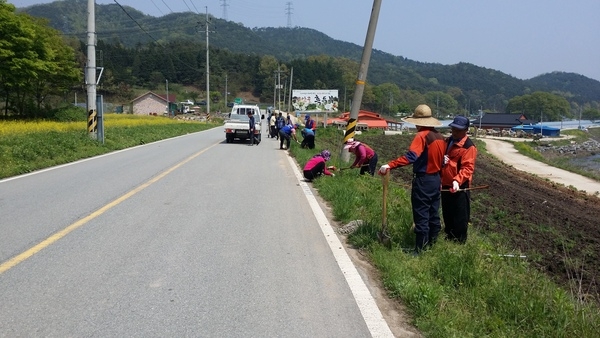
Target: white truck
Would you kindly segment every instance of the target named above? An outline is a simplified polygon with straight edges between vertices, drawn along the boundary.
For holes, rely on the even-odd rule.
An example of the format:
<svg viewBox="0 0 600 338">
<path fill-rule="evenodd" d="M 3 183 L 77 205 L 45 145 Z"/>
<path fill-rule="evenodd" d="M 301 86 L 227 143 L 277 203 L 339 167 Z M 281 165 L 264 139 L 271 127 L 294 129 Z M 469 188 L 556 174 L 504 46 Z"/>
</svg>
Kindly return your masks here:
<svg viewBox="0 0 600 338">
<path fill-rule="evenodd" d="M 261 113 L 260 108 L 256 105 L 234 105 L 228 119 L 225 121 L 224 128 L 227 143 L 232 143 L 236 138 L 244 142 L 250 139 L 249 128 L 249 118 L 247 114 L 250 110 L 253 114 L 255 119 L 255 133 L 254 137 L 260 142 L 262 129 L 262 120 L 264 117 Z"/>
</svg>

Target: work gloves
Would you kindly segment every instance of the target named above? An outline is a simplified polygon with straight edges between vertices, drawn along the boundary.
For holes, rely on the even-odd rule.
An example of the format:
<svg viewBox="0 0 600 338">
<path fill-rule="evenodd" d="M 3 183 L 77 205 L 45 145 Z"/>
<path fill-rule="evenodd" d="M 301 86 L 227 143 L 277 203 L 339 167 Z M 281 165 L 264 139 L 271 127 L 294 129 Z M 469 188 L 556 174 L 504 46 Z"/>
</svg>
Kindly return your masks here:
<svg viewBox="0 0 600 338">
<path fill-rule="evenodd" d="M 458 191 L 460 187 L 459 188 L 459 184 L 458 181 L 454 180 L 452 184 L 452 188 L 450 190 L 451 193 L 454 193 Z"/>
<path fill-rule="evenodd" d="M 333 171 L 337 170 L 336 169 L 336 167 L 334 166 L 328 166 L 327 169 Z"/>
<path fill-rule="evenodd" d="M 444 157 L 443 164 L 446 165 L 449 161 L 450 160 L 448 155 L 444 155 Z"/>
<path fill-rule="evenodd" d="M 384 175 L 391 169 L 389 165 L 387 164 L 380 166 L 379 173 L 380 175 Z"/>
</svg>

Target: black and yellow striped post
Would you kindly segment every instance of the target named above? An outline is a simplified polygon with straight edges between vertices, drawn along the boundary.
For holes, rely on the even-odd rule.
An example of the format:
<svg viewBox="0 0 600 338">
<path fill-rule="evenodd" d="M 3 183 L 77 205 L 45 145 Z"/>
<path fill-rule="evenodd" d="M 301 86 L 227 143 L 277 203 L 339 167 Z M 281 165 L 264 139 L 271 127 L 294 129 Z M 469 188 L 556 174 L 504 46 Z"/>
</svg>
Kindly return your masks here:
<svg viewBox="0 0 600 338">
<path fill-rule="evenodd" d="M 358 120 L 355 118 L 350 118 L 347 124 L 343 142 L 346 143 L 350 138 L 354 138 L 355 133 Z"/>
<path fill-rule="evenodd" d="M 93 139 L 97 138 L 97 114 L 96 110 L 92 110 L 94 109 L 88 111 L 88 124 L 87 122 L 88 133 Z"/>
</svg>

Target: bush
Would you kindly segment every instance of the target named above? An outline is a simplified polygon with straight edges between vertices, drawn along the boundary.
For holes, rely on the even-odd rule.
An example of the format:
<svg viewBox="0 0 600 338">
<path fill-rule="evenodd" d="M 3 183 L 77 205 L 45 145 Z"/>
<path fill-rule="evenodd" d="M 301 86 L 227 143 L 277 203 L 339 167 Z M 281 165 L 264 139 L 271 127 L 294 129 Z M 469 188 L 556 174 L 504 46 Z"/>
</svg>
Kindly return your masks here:
<svg viewBox="0 0 600 338">
<path fill-rule="evenodd" d="M 65 106 L 52 110 L 49 115 L 50 119 L 60 122 L 70 122 L 87 121 L 87 113 L 85 109 L 80 107 L 71 106 Z"/>
</svg>

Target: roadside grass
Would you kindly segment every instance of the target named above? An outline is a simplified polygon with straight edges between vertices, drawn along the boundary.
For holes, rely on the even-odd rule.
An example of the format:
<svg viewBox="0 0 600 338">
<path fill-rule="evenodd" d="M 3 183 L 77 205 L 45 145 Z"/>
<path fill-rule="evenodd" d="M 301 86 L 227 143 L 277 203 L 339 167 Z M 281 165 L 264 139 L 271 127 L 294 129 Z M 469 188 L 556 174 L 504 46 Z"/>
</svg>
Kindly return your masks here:
<svg viewBox="0 0 600 338">
<path fill-rule="evenodd" d="M 332 208 L 334 219 L 342 225 L 357 219 L 363 220 L 363 224 L 347 238 L 354 247 L 363 249 L 380 272 L 389 296 L 398 299 L 407 306 L 413 317 L 413 323 L 426 337 L 596 337 L 600 328 L 600 311 L 594 303 L 581 302 L 572 291 L 562 289 L 532 266 L 534 257 L 527 260 L 506 256 L 505 254 L 520 255 L 498 244 L 505 242 L 498 234 L 483 235 L 475 229 L 470 230 L 468 244 L 460 245 L 440 240 L 433 248 L 414 258 L 408 251 L 414 246 L 414 235 L 411 230 L 412 222 L 410 192 L 399 182 L 389 182 L 387 223 L 392 240 L 392 248 L 387 248 L 378 243 L 376 233 L 381 229 L 382 217 L 382 185 L 380 177 L 360 176 L 356 170 L 336 171 L 336 177 L 323 177 L 313 181 L 313 185 Z M 301 166 L 313 155 L 326 148 L 332 152 L 332 158 L 327 165 L 344 166 L 340 158 L 341 132 L 334 130 L 317 130 L 317 149 L 308 150 L 293 146 L 290 151 Z M 500 226 L 513 223 L 507 212 L 499 208 L 490 217 L 490 222 L 496 222 Z M 380 158 L 380 163 L 389 160 Z"/>
<path fill-rule="evenodd" d="M 138 116 L 121 114 L 105 114 L 105 140 L 104 144 L 90 138 L 87 132 L 86 122 L 22 121 L 0 121 L 0 178 L 4 178 L 30 172 L 36 170 L 106 153 L 138 145 L 193 132 L 209 129 L 220 124 L 173 120 L 165 117 Z"/>
</svg>

